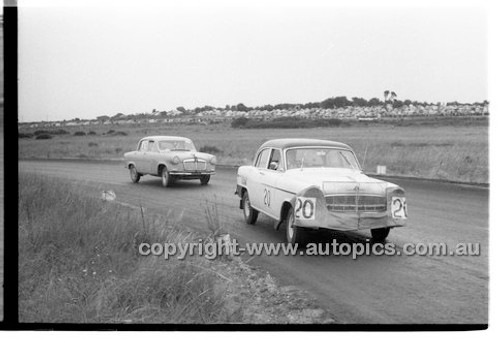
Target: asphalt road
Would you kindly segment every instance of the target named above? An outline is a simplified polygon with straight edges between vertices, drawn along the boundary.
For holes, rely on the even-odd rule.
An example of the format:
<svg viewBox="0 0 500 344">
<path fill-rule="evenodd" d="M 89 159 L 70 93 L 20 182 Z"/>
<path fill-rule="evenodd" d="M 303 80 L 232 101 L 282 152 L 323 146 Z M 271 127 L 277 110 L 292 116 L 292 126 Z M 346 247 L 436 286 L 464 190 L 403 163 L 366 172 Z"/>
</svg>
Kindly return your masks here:
<svg viewBox="0 0 500 344">
<path fill-rule="evenodd" d="M 389 179 L 404 187 L 407 193 L 410 217 L 407 227 L 394 229 L 387 239 L 401 249 L 405 243 L 446 243 L 452 250 L 457 243 L 480 243 L 480 256 L 362 256 L 355 260 L 350 257 L 334 256 L 266 256 L 254 257 L 251 262 L 265 268 L 283 285 L 294 285 L 305 289 L 335 315 L 335 320 L 340 323 L 369 324 L 377 323 L 404 324 L 455 324 L 460 323 L 483 324 L 488 322 L 488 189 L 444 183 Z M 234 195 L 236 174 L 235 169 L 219 169 L 207 187 L 200 186 L 199 181 L 181 181 L 171 188 L 163 189 L 159 178 L 145 177 L 137 184 L 132 184 L 125 168 L 120 163 L 104 163 L 65 161 L 20 161 L 20 172 L 29 171 L 70 179 L 96 188 L 96 198 L 101 194 L 97 190 L 111 189 L 115 192 L 119 201 L 143 206 L 179 219 L 187 225 L 203 230 L 207 229 L 204 211 L 207 201 L 216 202 L 219 213 L 225 227 L 240 243 L 253 242 L 283 242 L 283 231 L 275 231 L 270 220 L 261 214 L 255 226 L 247 225 L 238 206 L 238 197 Z M 313 241 L 326 243 L 335 238 L 339 243 L 365 243 L 369 236 L 367 232 L 347 233 L 322 232 L 308 238 Z"/>
</svg>

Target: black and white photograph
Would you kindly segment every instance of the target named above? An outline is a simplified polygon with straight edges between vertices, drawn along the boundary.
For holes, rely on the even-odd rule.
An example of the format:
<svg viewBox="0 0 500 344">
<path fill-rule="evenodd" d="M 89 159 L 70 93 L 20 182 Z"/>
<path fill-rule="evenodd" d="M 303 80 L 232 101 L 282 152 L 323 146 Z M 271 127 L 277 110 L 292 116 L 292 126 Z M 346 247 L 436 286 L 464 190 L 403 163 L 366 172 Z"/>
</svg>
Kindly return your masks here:
<svg viewBox="0 0 500 344">
<path fill-rule="evenodd" d="M 465 6 L 354 5 L 324 1 L 205 1 L 131 3 L 45 1 L 43 6 L 20 0 L 17 4 L 17 85 L 17 100 L 17 128 L 2 127 L 0 158 L 11 149 L 7 142 L 17 141 L 17 182 L 7 177 L 9 161 L 1 168 L 0 181 L 17 186 L 17 215 L 6 210 L 5 217 L 17 217 L 17 227 L 3 226 L 3 203 L 1 199 L 0 277 L 5 285 L 11 280 L 2 271 L 14 268 L 16 289 L 2 289 L 0 305 L 8 319 L 8 302 L 15 302 L 19 328 L 56 329 L 60 326 L 114 328 L 251 330 L 256 329 L 295 330 L 420 329 L 434 326 L 438 330 L 485 330 L 490 322 L 489 230 L 490 204 L 490 98 L 488 64 L 488 10 L 479 3 Z M 12 264 L 4 249 L 18 254 Z M 15 118 L 6 101 L 5 117 Z M 5 196 L 5 202 L 15 208 L 16 200 Z M 3 82 L 0 109 L 4 118 Z M 13 248 L 8 236 L 17 240 Z"/>
</svg>

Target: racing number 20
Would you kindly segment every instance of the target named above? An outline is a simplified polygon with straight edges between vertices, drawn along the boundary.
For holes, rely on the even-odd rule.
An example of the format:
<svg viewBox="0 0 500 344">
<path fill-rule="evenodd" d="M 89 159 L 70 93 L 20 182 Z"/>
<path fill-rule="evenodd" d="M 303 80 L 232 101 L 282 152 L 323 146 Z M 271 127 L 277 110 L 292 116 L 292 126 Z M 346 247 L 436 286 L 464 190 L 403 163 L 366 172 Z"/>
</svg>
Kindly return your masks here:
<svg viewBox="0 0 500 344">
<path fill-rule="evenodd" d="M 314 198 L 301 197 L 297 197 L 295 205 L 295 216 L 297 219 L 306 220 L 314 220 L 315 218 L 316 199 Z"/>
</svg>

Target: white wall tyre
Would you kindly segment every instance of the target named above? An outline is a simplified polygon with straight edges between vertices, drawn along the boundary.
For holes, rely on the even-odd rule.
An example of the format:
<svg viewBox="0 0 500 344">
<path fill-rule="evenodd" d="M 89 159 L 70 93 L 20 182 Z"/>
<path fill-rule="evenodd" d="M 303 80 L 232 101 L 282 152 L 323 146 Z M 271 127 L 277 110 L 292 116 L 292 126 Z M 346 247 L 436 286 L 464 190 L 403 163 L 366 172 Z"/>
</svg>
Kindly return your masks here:
<svg viewBox="0 0 500 344">
<path fill-rule="evenodd" d="M 242 198 L 243 202 L 243 212 L 246 223 L 251 224 L 255 224 L 256 221 L 258 217 L 259 212 L 251 207 L 249 199 L 248 192 L 245 191 Z"/>
<path fill-rule="evenodd" d="M 291 244 L 296 244 L 302 246 L 304 242 L 304 233 L 303 229 L 294 225 L 294 210 L 291 206 L 288 210 L 284 223 L 285 233 L 285 237 L 286 243 Z"/>
<path fill-rule="evenodd" d="M 137 171 L 136 167 L 133 165 L 132 165 L 129 167 L 130 177 L 133 183 L 138 183 L 140 179 L 141 176 Z"/>
<path fill-rule="evenodd" d="M 163 187 L 167 187 L 172 186 L 172 185 L 174 182 L 174 177 L 171 176 L 168 172 L 167 168 L 165 167 L 164 167 L 161 174 L 162 184 Z"/>
</svg>

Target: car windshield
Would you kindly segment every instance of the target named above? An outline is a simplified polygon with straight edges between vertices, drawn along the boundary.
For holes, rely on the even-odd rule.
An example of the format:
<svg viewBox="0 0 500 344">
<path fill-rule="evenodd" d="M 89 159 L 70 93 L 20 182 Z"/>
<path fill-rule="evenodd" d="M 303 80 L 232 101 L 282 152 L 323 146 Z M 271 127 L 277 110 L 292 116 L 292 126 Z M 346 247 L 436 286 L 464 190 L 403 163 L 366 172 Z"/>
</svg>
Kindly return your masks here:
<svg viewBox="0 0 500 344">
<path fill-rule="evenodd" d="M 306 168 L 346 168 L 356 170 L 360 170 L 358 163 L 352 151 L 328 147 L 309 147 L 307 148 L 298 148 L 288 149 L 286 155 L 287 165 L 287 169 Z"/>
<path fill-rule="evenodd" d="M 165 140 L 159 141 L 158 146 L 160 151 L 167 151 L 165 150 L 174 151 L 196 151 L 196 149 L 192 141 L 185 139 L 187 140 L 179 139 L 172 139 L 168 140 Z"/>
</svg>

